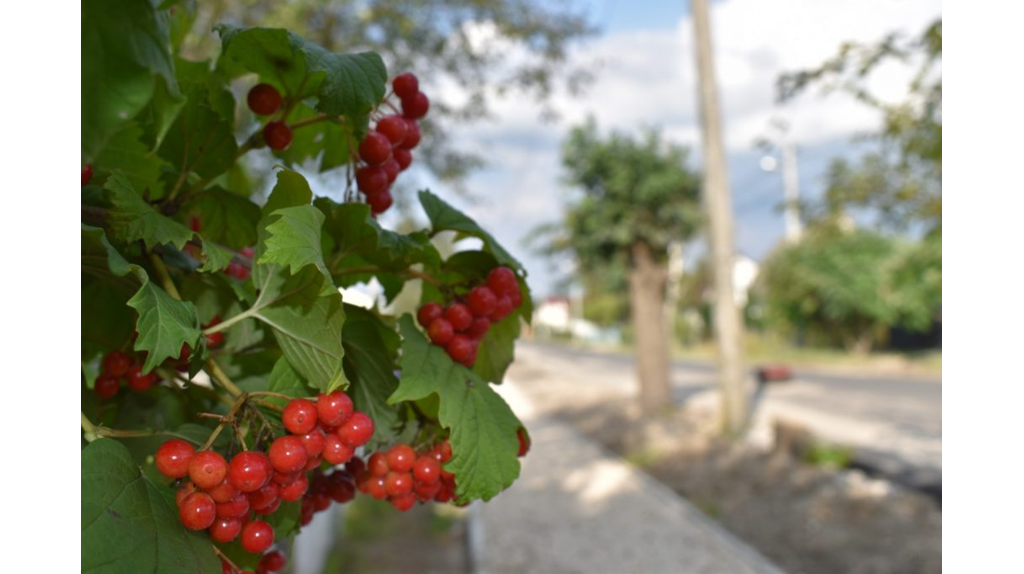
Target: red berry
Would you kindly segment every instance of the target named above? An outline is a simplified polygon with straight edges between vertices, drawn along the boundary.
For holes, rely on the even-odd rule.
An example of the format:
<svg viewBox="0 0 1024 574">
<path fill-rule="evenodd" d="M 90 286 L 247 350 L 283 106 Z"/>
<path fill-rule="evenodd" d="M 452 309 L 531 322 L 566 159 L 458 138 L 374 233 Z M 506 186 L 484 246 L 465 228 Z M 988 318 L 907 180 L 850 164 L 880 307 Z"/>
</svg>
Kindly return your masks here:
<svg viewBox="0 0 1024 574">
<path fill-rule="evenodd" d="M 385 477 L 372 476 L 367 482 L 366 489 L 367 487 L 367 493 L 374 498 L 380 500 L 387 498 L 387 492 L 386 488 Z"/>
<path fill-rule="evenodd" d="M 228 481 L 224 480 L 219 484 L 211 488 L 205 490 L 215 502 L 220 503 L 229 502 L 241 492 Z"/>
<path fill-rule="evenodd" d="M 417 312 L 417 318 L 420 325 L 426 327 L 430 325 L 435 320 L 442 317 L 443 313 L 443 307 L 437 303 L 433 302 L 429 302 L 422 305 Z"/>
<path fill-rule="evenodd" d="M 145 392 L 153 386 L 156 380 L 156 375 L 152 372 L 144 375 L 141 373 L 142 365 L 132 365 L 128 370 L 126 374 L 127 385 L 134 391 L 139 392 Z"/>
<path fill-rule="evenodd" d="M 451 459 L 453 454 L 451 446 L 449 441 L 446 440 L 438 446 L 439 461 L 443 463 L 443 462 L 447 462 Z"/>
<path fill-rule="evenodd" d="M 368 164 L 373 165 L 382 164 L 390 158 L 392 146 L 387 136 L 376 131 L 370 131 L 359 145 L 359 157 Z"/>
<path fill-rule="evenodd" d="M 355 489 L 352 483 L 348 479 L 347 473 L 336 472 L 329 477 L 327 487 L 327 491 L 330 497 L 336 502 L 340 504 L 348 502 L 354 498 L 355 493 Z"/>
<path fill-rule="evenodd" d="M 190 482 L 186 482 L 175 492 L 175 500 L 176 506 L 180 507 L 183 501 L 187 496 L 191 494 L 197 490 L 196 486 Z"/>
<path fill-rule="evenodd" d="M 387 453 L 386 458 L 389 469 L 396 472 L 402 473 L 411 471 L 416 459 L 415 451 L 408 445 L 404 444 L 398 444 L 391 447 Z"/>
<path fill-rule="evenodd" d="M 238 535 L 242 528 L 242 523 L 240 519 L 218 517 L 209 528 L 210 537 L 215 541 L 225 543 L 233 541 Z"/>
<path fill-rule="evenodd" d="M 524 428 L 520 427 L 517 431 L 517 437 L 519 444 L 518 457 L 522 457 L 528 452 L 531 445 L 531 442 Z"/>
<path fill-rule="evenodd" d="M 308 459 L 308 454 L 301 438 L 297 436 L 283 436 L 275 440 L 271 445 L 268 452 L 270 461 L 275 470 L 284 473 L 288 473 L 301 471 L 304 467 Z"/>
<path fill-rule="evenodd" d="M 462 333 L 467 337 L 479 341 L 485 336 L 490 326 L 490 320 L 486 317 L 475 317 L 471 326 L 465 331 Z"/>
<path fill-rule="evenodd" d="M 179 507 L 179 515 L 182 522 L 186 527 L 192 530 L 200 530 L 205 529 L 211 526 L 216 518 L 216 505 L 212 499 L 206 493 L 196 492 L 189 495 L 184 499 Z"/>
<path fill-rule="evenodd" d="M 419 91 L 419 86 L 417 77 L 413 74 L 409 72 L 405 72 L 395 77 L 392 84 L 394 93 L 401 99 L 409 98 L 415 96 Z"/>
<path fill-rule="evenodd" d="M 273 470 L 268 458 L 262 452 L 246 451 L 240 453 L 233 458 L 229 464 L 227 477 L 231 484 L 244 493 L 254 492 L 262 487 L 270 480 Z"/>
<path fill-rule="evenodd" d="M 374 215 L 382 213 L 388 209 L 393 204 L 393 198 L 388 190 L 384 190 L 377 193 L 367 195 L 367 202 L 370 206 L 371 210 Z"/>
<path fill-rule="evenodd" d="M 396 115 L 383 117 L 377 124 L 376 131 L 386 136 L 392 146 L 398 146 L 405 138 L 408 130 L 407 123 L 403 117 Z"/>
<path fill-rule="evenodd" d="M 285 474 L 276 470 L 272 475 L 271 482 L 280 486 L 292 483 L 299 478 L 298 477 L 302 475 L 302 470 Z"/>
<path fill-rule="evenodd" d="M 265 508 L 273 504 L 279 497 L 279 489 L 277 485 L 271 481 L 259 489 L 248 494 L 249 504 L 253 510 L 257 510 Z"/>
<path fill-rule="evenodd" d="M 104 358 L 102 364 L 103 373 L 111 375 L 115 377 L 120 377 L 126 374 L 132 363 L 131 359 L 124 353 L 117 351 L 110 351 Z"/>
<path fill-rule="evenodd" d="M 487 317 L 493 312 L 497 305 L 498 298 L 492 290 L 485 286 L 478 286 L 472 289 L 468 297 L 468 305 L 473 314 L 478 317 Z"/>
<path fill-rule="evenodd" d="M 496 308 L 490 317 L 492 322 L 498 322 L 513 312 L 514 307 L 509 296 L 505 295 L 499 298 Z"/>
<path fill-rule="evenodd" d="M 357 411 L 353 413 L 352 417 L 341 426 L 338 431 L 338 435 L 346 445 L 355 448 L 364 444 L 369 441 L 373 434 L 374 430 L 374 423 L 366 414 Z"/>
<path fill-rule="evenodd" d="M 451 324 L 442 317 L 431 322 L 427 329 L 429 338 L 436 345 L 442 346 L 448 343 L 454 335 L 454 330 Z"/>
<path fill-rule="evenodd" d="M 381 477 L 386 476 L 390 469 L 386 454 L 382 452 L 376 452 L 371 455 L 368 462 L 367 468 L 372 475 Z"/>
<path fill-rule="evenodd" d="M 397 162 L 401 171 L 405 170 L 411 165 L 413 158 L 410 150 L 402 148 L 395 148 L 392 152 L 393 159 Z"/>
<path fill-rule="evenodd" d="M 291 434 L 302 435 L 309 433 L 317 424 L 317 407 L 311 402 L 304 399 L 293 399 L 285 408 L 282 415 L 282 421 L 285 427 Z"/>
<path fill-rule="evenodd" d="M 286 562 L 285 556 L 282 552 L 275 550 L 264 555 L 260 560 L 258 568 L 267 572 L 277 572 L 284 569 Z"/>
<path fill-rule="evenodd" d="M 472 323 L 473 315 L 468 306 L 461 303 L 455 302 L 448 306 L 445 310 L 444 317 L 451 325 L 454 331 L 459 332 L 466 330 Z"/>
<path fill-rule="evenodd" d="M 300 437 L 309 457 L 318 457 L 322 455 L 325 443 L 325 433 L 319 428 L 315 428 L 308 433 Z"/>
<path fill-rule="evenodd" d="M 225 336 L 223 331 L 212 333 L 213 334 L 206 335 L 206 343 L 208 348 L 213 348 L 219 346 L 223 341 Z M 222 319 L 218 316 L 215 316 L 209 323 L 203 326 L 204 329 L 211 327 L 220 323 Z"/>
<path fill-rule="evenodd" d="M 227 463 L 223 457 L 217 452 L 209 450 L 205 450 L 196 453 L 191 459 L 189 463 L 189 476 L 196 485 L 204 490 L 213 488 L 223 482 L 227 473 Z"/>
<path fill-rule="evenodd" d="M 418 92 L 410 97 L 400 99 L 404 117 L 412 119 L 419 119 L 425 116 L 429 110 L 429 100 L 423 92 Z"/>
<path fill-rule="evenodd" d="M 365 194 L 370 195 L 386 190 L 388 185 L 388 177 L 382 166 L 376 165 L 369 165 L 361 167 L 356 170 L 356 180 L 358 189 Z"/>
<path fill-rule="evenodd" d="M 392 497 L 399 497 L 412 492 L 413 483 L 411 474 L 407 472 L 397 472 L 391 471 L 385 478 L 385 488 L 388 495 Z"/>
<path fill-rule="evenodd" d="M 304 474 L 300 474 L 296 480 L 288 484 L 282 485 L 279 489 L 279 495 L 281 499 L 286 502 L 292 502 L 301 498 L 307 493 L 309 486 L 308 480 Z"/>
<path fill-rule="evenodd" d="M 115 397 L 120 387 L 120 379 L 115 376 L 107 374 L 102 374 L 96 380 L 94 386 L 95 393 L 102 399 L 109 399 Z"/>
<path fill-rule="evenodd" d="M 410 492 L 398 497 L 391 498 L 390 502 L 398 511 L 404 512 L 410 509 L 415 505 L 416 499 L 415 495 L 411 492 Z"/>
<path fill-rule="evenodd" d="M 342 464 L 348 461 L 354 454 L 354 447 L 345 444 L 342 439 L 336 434 L 333 433 L 326 436 L 325 446 L 323 454 L 323 458 L 331 464 Z"/>
<path fill-rule="evenodd" d="M 158 470 L 164 475 L 170 478 L 181 478 L 185 476 L 189 473 L 189 462 L 196 452 L 194 447 L 186 441 L 179 439 L 172 439 L 163 443 L 158 449 L 155 454 L 155 463 Z"/>
<path fill-rule="evenodd" d="M 389 184 L 393 184 L 401 170 L 401 168 L 397 160 L 392 157 L 387 160 L 382 166 L 382 168 L 385 172 Z"/>
<path fill-rule="evenodd" d="M 487 286 L 499 297 L 510 294 L 518 289 L 518 285 L 515 273 L 508 267 L 501 266 L 491 270 L 487 278 Z"/>
<path fill-rule="evenodd" d="M 280 108 L 282 101 L 281 95 L 275 87 L 269 84 L 262 83 L 253 87 L 249 92 L 247 96 L 247 102 L 249 107 L 255 114 L 262 115 L 269 115 L 274 113 Z"/>
<path fill-rule="evenodd" d="M 82 187 L 86 186 L 90 182 L 93 175 L 93 168 L 91 164 L 88 164 L 82 167 Z"/>
<path fill-rule="evenodd" d="M 342 391 L 334 391 L 328 395 L 323 393 L 319 395 L 316 403 L 318 419 L 322 424 L 337 427 L 346 421 L 351 415 L 353 411 L 353 403 L 350 397 Z"/>
<path fill-rule="evenodd" d="M 439 479 L 434 482 L 429 484 L 425 483 L 418 483 L 414 484 L 414 493 L 417 499 L 424 502 L 433 500 L 443 486 Z"/>
<path fill-rule="evenodd" d="M 267 550 L 274 543 L 274 533 L 273 529 L 267 522 L 261 521 L 254 521 L 245 525 L 242 530 L 241 537 L 241 546 L 248 552 L 258 554 Z"/>
<path fill-rule="evenodd" d="M 425 484 L 430 484 L 439 481 L 441 468 L 438 460 L 429 456 L 422 456 L 416 459 L 413 469 L 413 477 L 419 482 Z"/>
<path fill-rule="evenodd" d="M 292 130 L 287 124 L 281 121 L 273 121 L 267 123 L 263 131 L 263 136 L 266 143 L 272 150 L 281 151 L 287 148 L 290 144 L 292 140 Z"/>
<path fill-rule="evenodd" d="M 322 454 L 314 457 L 310 457 L 305 467 L 304 466 L 304 471 L 310 471 L 318 468 L 321 464 L 323 459 Z M 325 440 L 325 447 L 326 445 L 326 438 Z"/>
<path fill-rule="evenodd" d="M 405 138 L 402 143 L 398 146 L 400 149 L 411 150 L 417 146 L 421 139 L 421 133 L 418 124 L 415 119 L 406 118 L 407 124 L 407 133 Z"/>
<path fill-rule="evenodd" d="M 522 294 L 517 290 L 509 295 L 508 296 L 513 308 L 517 308 L 521 305 L 522 301 Z"/>
<path fill-rule="evenodd" d="M 240 518 L 246 516 L 250 509 L 250 503 L 248 497 L 244 494 L 240 493 L 228 501 L 217 504 L 216 508 L 217 516 L 225 518 Z"/>
<path fill-rule="evenodd" d="M 250 270 L 242 264 L 235 261 L 231 261 L 223 272 L 227 275 L 243 281 L 249 277 Z"/>
<path fill-rule="evenodd" d="M 474 340 L 462 334 L 456 334 L 445 348 L 452 360 L 461 364 L 466 364 L 467 360 L 473 352 Z"/>
</svg>

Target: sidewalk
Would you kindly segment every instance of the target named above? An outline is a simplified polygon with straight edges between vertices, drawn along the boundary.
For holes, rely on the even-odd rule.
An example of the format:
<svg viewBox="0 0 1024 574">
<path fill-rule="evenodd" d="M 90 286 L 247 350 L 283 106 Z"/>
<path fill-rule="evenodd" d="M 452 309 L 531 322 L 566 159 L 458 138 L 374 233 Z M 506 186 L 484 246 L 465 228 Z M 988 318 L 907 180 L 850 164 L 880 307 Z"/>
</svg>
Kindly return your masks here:
<svg viewBox="0 0 1024 574">
<path fill-rule="evenodd" d="M 706 574 L 782 574 L 780 570 L 750 547 L 732 536 L 680 496 L 563 423 L 538 414 L 523 393 L 508 378 L 498 390 L 531 431 L 532 446 L 517 482 L 507 491 L 480 507 L 481 552 L 479 572 L 490 574 L 534 573 L 551 574 Z"/>
</svg>

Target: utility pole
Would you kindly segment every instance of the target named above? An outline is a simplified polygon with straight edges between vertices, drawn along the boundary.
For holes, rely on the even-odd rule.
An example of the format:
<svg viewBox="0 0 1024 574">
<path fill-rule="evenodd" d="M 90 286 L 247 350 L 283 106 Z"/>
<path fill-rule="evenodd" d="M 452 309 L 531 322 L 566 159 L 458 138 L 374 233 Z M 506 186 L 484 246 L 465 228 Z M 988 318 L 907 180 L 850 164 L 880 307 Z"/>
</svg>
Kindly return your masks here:
<svg viewBox="0 0 1024 574">
<path fill-rule="evenodd" d="M 757 144 L 767 151 L 775 147 L 779 148 L 782 158 L 782 174 L 784 193 L 785 238 L 788 243 L 793 244 L 799 241 L 803 232 L 803 227 L 800 215 L 800 199 L 797 153 L 795 144 L 789 136 L 789 123 L 780 118 L 774 118 L 770 123 L 777 133 L 772 136 L 759 139 Z M 770 172 L 776 170 L 776 165 L 773 157 L 767 155 L 762 161 L 762 169 Z"/>
<path fill-rule="evenodd" d="M 708 213 L 709 239 L 715 296 L 714 309 L 714 326 L 718 346 L 719 378 L 722 395 L 722 417 L 723 429 L 727 435 L 734 436 L 739 434 L 746 422 L 747 398 L 742 342 L 743 324 L 734 296 L 733 276 L 734 258 L 732 206 L 722 138 L 709 18 L 708 0 L 692 0 L 691 6 L 695 32 L 696 56 L 704 161 L 703 199 Z"/>
</svg>

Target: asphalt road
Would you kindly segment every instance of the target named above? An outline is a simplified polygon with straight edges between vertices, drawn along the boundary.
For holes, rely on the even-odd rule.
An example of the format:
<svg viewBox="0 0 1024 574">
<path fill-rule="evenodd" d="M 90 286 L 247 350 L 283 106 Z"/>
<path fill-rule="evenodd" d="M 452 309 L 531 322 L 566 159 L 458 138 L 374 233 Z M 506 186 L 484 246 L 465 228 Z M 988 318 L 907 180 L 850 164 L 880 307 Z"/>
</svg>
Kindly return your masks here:
<svg viewBox="0 0 1024 574">
<path fill-rule="evenodd" d="M 794 367 L 794 377 L 791 381 L 769 384 L 757 401 L 757 416 L 790 419 L 806 425 L 822 438 L 855 447 L 859 459 L 869 466 L 914 485 L 941 483 L 941 377 L 926 378 L 871 374 L 841 374 Z M 635 361 L 631 355 L 605 353 L 530 342 L 521 342 L 517 347 L 517 361 L 525 362 L 587 384 L 635 385 Z M 682 404 L 690 397 L 713 388 L 716 382 L 714 364 L 707 362 L 677 360 L 672 363 L 671 378 L 677 400 Z"/>
</svg>

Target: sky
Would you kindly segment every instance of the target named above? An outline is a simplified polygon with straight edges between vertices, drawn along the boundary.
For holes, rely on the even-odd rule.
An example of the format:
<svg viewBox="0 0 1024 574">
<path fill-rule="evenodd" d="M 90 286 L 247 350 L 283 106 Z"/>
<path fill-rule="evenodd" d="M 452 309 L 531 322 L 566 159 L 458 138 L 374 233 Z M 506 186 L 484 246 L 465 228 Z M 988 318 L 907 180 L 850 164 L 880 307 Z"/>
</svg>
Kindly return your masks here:
<svg viewBox="0 0 1024 574">
<path fill-rule="evenodd" d="M 487 167 L 473 173 L 465 183 L 473 200 L 468 200 L 427 177 L 423 183 L 475 219 L 526 265 L 535 298 L 556 294 L 558 281 L 569 269 L 566 261 L 556 265 L 528 250 L 523 241 L 537 224 L 560 220 L 572 191 L 562 183 L 559 149 L 568 129 L 592 114 L 603 133 L 611 129 L 636 133 L 641 127 L 656 127 L 671 141 L 692 147 L 691 168 L 701 169 L 692 26 L 687 3 L 626 0 L 582 0 L 579 4 L 601 33 L 572 49 L 571 62 L 591 66 L 597 79 L 581 98 L 558 92 L 551 101 L 562 117 L 557 123 L 543 121 L 530 98 L 494 100 L 494 119 L 454 129 L 450 138 L 461 147 L 478 151 L 492 160 Z M 781 107 L 775 103 L 775 79 L 783 72 L 813 67 L 835 54 L 842 41 L 875 42 L 893 30 L 916 36 L 942 11 L 939 0 L 722 0 L 711 3 L 712 29 L 728 165 L 732 187 L 737 251 L 761 260 L 781 240 L 784 230 L 782 213 L 777 209 L 782 197 L 781 174 L 759 169 L 763 153 L 754 146 L 754 139 L 767 133 L 773 117 L 785 119 L 798 150 L 801 196 L 805 199 L 821 196 L 825 169 L 834 157 L 857 157 L 866 147 L 855 138 L 878 129 L 880 115 L 840 93 L 823 98 L 812 91 Z M 902 100 L 911 69 L 894 63 L 878 69 L 870 87 L 884 99 Z M 492 43 L 516 56 L 514 47 L 501 46 L 488 22 L 474 22 L 467 28 L 473 41 Z M 441 98 L 459 99 L 461 92 L 458 86 L 433 86 Z"/>
</svg>

